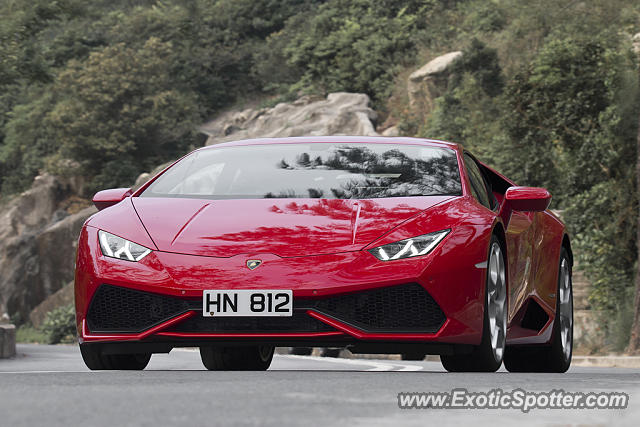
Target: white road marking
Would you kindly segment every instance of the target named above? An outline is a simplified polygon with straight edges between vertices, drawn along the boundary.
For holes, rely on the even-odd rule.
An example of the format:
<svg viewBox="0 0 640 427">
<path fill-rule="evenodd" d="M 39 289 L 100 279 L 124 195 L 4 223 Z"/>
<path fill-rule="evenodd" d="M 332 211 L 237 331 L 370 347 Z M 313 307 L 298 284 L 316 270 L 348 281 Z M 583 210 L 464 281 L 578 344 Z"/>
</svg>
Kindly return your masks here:
<svg viewBox="0 0 640 427">
<path fill-rule="evenodd" d="M 362 371 L 374 372 L 405 371 L 420 371 L 425 368 L 417 364 L 407 364 L 395 361 L 391 361 L 370 359 L 352 359 L 309 356 L 287 355 L 278 354 L 274 358 L 279 358 L 292 360 L 331 363 L 357 367 L 361 368 Z M 72 370 L 35 370 L 13 371 L 0 371 L 0 374 L 37 374 L 60 373 L 101 373 L 114 372 L 107 370 L 103 371 L 79 370 L 76 369 Z M 196 348 L 176 348 L 174 351 L 191 353 L 200 351 Z M 146 371 L 153 371 L 158 370 L 153 368 Z M 183 367 L 178 370 L 185 370 Z"/>
<path fill-rule="evenodd" d="M 340 363 L 349 365 L 370 366 L 371 368 L 366 371 L 419 371 L 424 369 L 424 367 L 418 365 L 367 359 L 355 359 L 333 358 L 327 357 L 307 356 L 289 355 L 277 354 L 273 357 L 282 357 L 303 360 L 312 360 L 332 363 Z M 176 348 L 172 351 L 199 352 L 199 348 Z M 394 368 L 399 367 L 398 370 Z"/>
<path fill-rule="evenodd" d="M 424 370 L 422 366 L 410 364 L 405 364 L 401 363 L 367 359 L 353 359 L 335 358 L 311 356 L 283 355 L 279 355 L 279 357 L 303 360 L 309 360 L 332 363 L 362 366 L 369 366 L 370 368 L 365 371 L 417 371 Z"/>
<path fill-rule="evenodd" d="M 77 370 L 41 370 L 19 371 L 0 371 L 0 374 L 26 374 L 47 373 L 88 373 L 92 372 L 96 373 L 109 372 L 107 371 L 91 371 L 89 369 L 81 371 Z"/>
</svg>

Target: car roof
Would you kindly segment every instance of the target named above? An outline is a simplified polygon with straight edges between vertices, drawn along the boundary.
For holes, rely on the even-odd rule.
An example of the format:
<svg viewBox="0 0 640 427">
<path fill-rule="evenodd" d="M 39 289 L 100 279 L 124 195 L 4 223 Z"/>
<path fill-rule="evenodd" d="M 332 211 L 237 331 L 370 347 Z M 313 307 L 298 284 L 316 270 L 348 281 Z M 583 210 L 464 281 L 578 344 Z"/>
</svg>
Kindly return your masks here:
<svg viewBox="0 0 640 427">
<path fill-rule="evenodd" d="M 347 143 L 380 144 L 384 143 L 389 144 L 405 144 L 430 146 L 448 148 L 458 150 L 458 144 L 444 141 L 428 139 L 405 137 L 358 136 L 303 136 L 301 137 L 265 138 L 246 139 L 215 144 L 200 148 L 202 150 L 210 149 L 216 147 L 241 146 L 275 144 L 304 143 Z"/>
</svg>

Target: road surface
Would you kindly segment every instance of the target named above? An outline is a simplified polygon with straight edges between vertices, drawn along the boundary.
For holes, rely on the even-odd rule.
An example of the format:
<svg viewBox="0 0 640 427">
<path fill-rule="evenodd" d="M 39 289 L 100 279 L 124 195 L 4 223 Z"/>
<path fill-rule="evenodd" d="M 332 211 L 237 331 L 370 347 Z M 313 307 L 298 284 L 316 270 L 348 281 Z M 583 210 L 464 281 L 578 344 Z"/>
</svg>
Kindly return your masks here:
<svg viewBox="0 0 640 427">
<path fill-rule="evenodd" d="M 92 372 L 85 369 L 76 346 L 19 345 L 17 358 L 0 361 L 0 426 L 147 426 L 184 425 L 201 426 L 230 425 L 307 426 L 330 425 L 346 426 L 411 425 L 419 426 L 434 425 L 512 425 L 516 422 L 525 425 L 636 425 L 640 416 L 640 369 L 606 368 L 572 368 L 567 374 L 511 374 L 503 371 L 493 374 L 446 373 L 438 362 L 415 362 L 363 359 L 334 359 L 298 356 L 276 355 L 268 372 L 207 372 L 202 366 L 197 351 L 182 350 L 166 355 L 154 355 L 148 368 L 141 372 L 114 371 Z M 517 409 L 398 409 L 398 392 L 450 391 L 456 387 L 476 391 L 524 389 L 528 391 L 620 391 L 630 394 L 629 408 L 620 410 L 603 410 L 535 409 L 525 413 Z"/>
</svg>

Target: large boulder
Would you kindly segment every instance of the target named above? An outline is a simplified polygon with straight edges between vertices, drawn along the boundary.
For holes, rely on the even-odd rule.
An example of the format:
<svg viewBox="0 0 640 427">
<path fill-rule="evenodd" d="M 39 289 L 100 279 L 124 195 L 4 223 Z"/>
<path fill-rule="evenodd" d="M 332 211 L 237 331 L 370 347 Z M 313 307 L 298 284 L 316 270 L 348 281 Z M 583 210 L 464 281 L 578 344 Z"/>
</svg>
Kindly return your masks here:
<svg viewBox="0 0 640 427">
<path fill-rule="evenodd" d="M 200 131 L 207 136 L 206 145 L 251 138 L 309 136 L 348 135 L 362 135 L 377 136 L 374 125 L 377 115 L 373 109 L 369 107 L 369 98 L 366 94 L 337 92 L 329 94 L 326 99 L 304 96 L 290 103 L 280 103 L 272 108 L 250 108 L 242 110 L 233 110 L 223 113 L 200 127 Z M 171 163 L 167 163 L 157 167 L 153 171 L 140 174 L 132 188 L 136 190 Z M 396 132 L 387 136 L 398 136 Z"/>
<path fill-rule="evenodd" d="M 444 54 L 430 61 L 414 72 L 409 76 L 407 88 L 410 106 L 415 109 L 419 108 L 427 113 L 434 109 L 433 103 L 435 99 L 443 94 L 446 90 L 448 82 L 450 67 L 464 55 L 461 51 L 456 51 Z"/>
<path fill-rule="evenodd" d="M 74 282 L 72 281 L 47 298 L 32 310 L 29 316 L 32 325 L 36 328 L 40 328 L 43 324 L 47 317 L 48 313 L 56 309 L 74 303 Z"/>
<path fill-rule="evenodd" d="M 132 191 L 135 191 L 145 184 L 153 177 L 160 172 L 173 163 L 173 161 L 162 164 L 156 167 L 150 172 L 144 172 L 139 175 L 136 180 L 132 188 Z"/>
<path fill-rule="evenodd" d="M 632 47 L 634 51 L 637 55 L 640 55 L 640 33 L 636 33 L 632 38 Z"/>
<path fill-rule="evenodd" d="M 80 229 L 85 220 L 96 211 L 92 206 L 69 215 L 62 204 L 74 193 L 70 185 L 50 175 L 42 175 L 35 179 L 32 188 L 16 197 L 0 209 L 0 299 L 0 316 L 7 315 L 21 322 L 26 321 L 31 310 L 74 278 L 75 249 Z"/>
<path fill-rule="evenodd" d="M 326 99 L 315 99 L 306 95 L 291 103 L 281 103 L 272 108 L 247 109 L 242 111 L 231 111 L 220 115 L 213 120 L 203 125 L 200 130 L 208 136 L 207 145 L 242 139 L 270 137 L 316 136 L 329 135 L 377 135 L 373 122 L 377 117 L 375 111 L 369 107 L 369 98 L 366 94 L 350 93 L 333 93 L 328 95 Z"/>
<path fill-rule="evenodd" d="M 47 226 L 44 230 L 37 234 L 36 239 L 37 253 L 39 261 L 39 283 L 47 297 L 52 294 L 73 280 L 75 271 L 75 258 L 77 243 L 81 228 L 86 220 L 98 210 L 94 207 L 90 206 L 74 214 L 68 216 Z"/>
</svg>

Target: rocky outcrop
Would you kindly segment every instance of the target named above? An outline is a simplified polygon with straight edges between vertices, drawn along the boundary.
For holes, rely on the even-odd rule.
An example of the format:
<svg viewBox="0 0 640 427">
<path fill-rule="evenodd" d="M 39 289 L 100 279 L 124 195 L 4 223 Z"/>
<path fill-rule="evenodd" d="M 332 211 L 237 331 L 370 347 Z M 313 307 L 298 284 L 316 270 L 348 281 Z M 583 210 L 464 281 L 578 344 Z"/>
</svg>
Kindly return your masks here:
<svg viewBox="0 0 640 427">
<path fill-rule="evenodd" d="M 640 33 L 636 33 L 632 38 L 632 47 L 634 51 L 637 55 L 640 55 Z"/>
<path fill-rule="evenodd" d="M 63 202 L 74 192 L 69 185 L 50 175 L 36 177 L 32 188 L 16 197 L 0 210 L 0 306 L 0 315 L 7 314 L 13 319 L 20 321 L 26 321 L 31 310 L 41 302 L 73 279 L 76 243 L 81 226 L 88 217 L 95 212 L 95 208 L 88 207 L 70 216 L 63 208 Z"/>
<path fill-rule="evenodd" d="M 32 325 L 36 328 L 40 328 L 43 324 L 47 316 L 47 314 L 55 309 L 74 303 L 74 282 L 72 281 L 47 298 L 32 310 L 29 316 Z"/>
<path fill-rule="evenodd" d="M 455 51 L 440 56 L 432 60 L 414 72 L 409 76 L 407 89 L 409 99 L 410 107 L 415 109 L 417 108 L 427 113 L 433 110 L 433 103 L 436 98 L 444 94 L 446 90 L 451 66 L 464 54 L 460 51 Z"/>
<path fill-rule="evenodd" d="M 377 135 L 373 122 L 377 117 L 375 111 L 369 107 L 369 98 L 366 94 L 348 93 L 333 93 L 328 95 L 326 99 L 315 99 L 306 95 L 291 103 L 281 103 L 272 108 L 249 109 L 224 113 L 202 126 L 200 130 L 208 136 L 207 145 L 242 139 L 266 137 L 317 136 L 326 135 Z"/>
<path fill-rule="evenodd" d="M 235 140 L 268 137 L 316 136 L 339 135 L 377 135 L 373 123 L 377 117 L 375 111 L 369 107 L 369 98 L 366 94 L 350 93 L 331 93 L 326 99 L 304 96 L 291 103 L 281 103 L 272 108 L 260 108 L 228 111 L 201 126 L 200 131 L 208 136 L 206 146 Z M 170 164 L 168 163 L 158 167 L 152 171 L 139 175 L 133 188 L 137 189 Z M 398 136 L 397 128 L 395 135 L 392 131 L 385 136 Z"/>
<path fill-rule="evenodd" d="M 392 125 L 394 126 L 389 127 L 382 132 L 382 136 L 391 137 L 401 136 L 400 135 L 400 130 L 397 125 Z"/>
<path fill-rule="evenodd" d="M 132 188 L 133 191 L 137 190 L 143 185 L 150 179 L 160 172 L 173 163 L 174 162 L 168 162 L 154 168 L 151 172 L 145 172 L 140 174 L 137 178 Z"/>
</svg>

